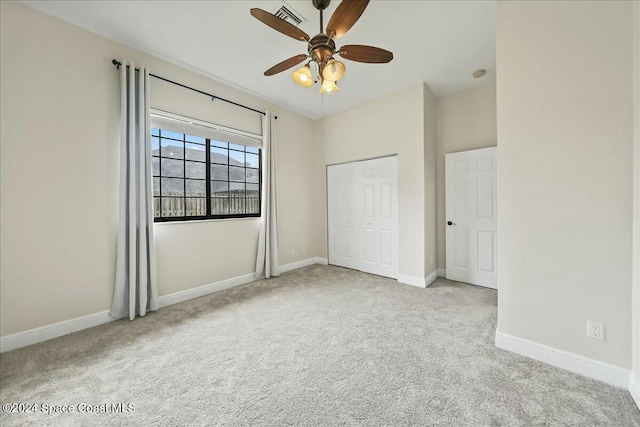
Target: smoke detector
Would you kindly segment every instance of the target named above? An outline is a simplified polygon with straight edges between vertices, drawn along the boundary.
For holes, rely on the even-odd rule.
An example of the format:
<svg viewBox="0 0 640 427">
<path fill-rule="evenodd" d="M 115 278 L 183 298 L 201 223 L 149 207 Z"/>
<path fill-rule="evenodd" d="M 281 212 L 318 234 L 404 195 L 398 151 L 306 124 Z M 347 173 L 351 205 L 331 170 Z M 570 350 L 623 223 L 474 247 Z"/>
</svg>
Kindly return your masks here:
<svg viewBox="0 0 640 427">
<path fill-rule="evenodd" d="M 479 69 L 473 72 L 473 77 L 475 78 L 479 78 L 485 75 L 486 74 L 486 70 L 484 69 Z"/>
</svg>

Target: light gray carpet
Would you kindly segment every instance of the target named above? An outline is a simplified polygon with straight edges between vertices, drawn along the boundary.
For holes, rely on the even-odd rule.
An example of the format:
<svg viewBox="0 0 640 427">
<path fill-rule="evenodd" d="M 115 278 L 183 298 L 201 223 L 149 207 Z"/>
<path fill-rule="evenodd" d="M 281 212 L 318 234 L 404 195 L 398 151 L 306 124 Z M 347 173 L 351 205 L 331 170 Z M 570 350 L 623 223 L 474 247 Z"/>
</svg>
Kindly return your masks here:
<svg viewBox="0 0 640 427">
<path fill-rule="evenodd" d="M 640 426 L 640 414 L 627 392 L 495 348 L 496 291 L 440 279 L 427 290 L 405 286 L 391 280 L 331 266 L 311 266 L 281 276 L 166 308 L 135 321 L 119 321 L 1 355 L 0 401 L 59 404 L 134 403 L 136 412 L 123 414 L 1 414 L 1 425 L 190 425 L 315 426 L 353 425 L 376 426 L 443 425 L 460 426 L 528 426 L 539 425 Z"/>
</svg>

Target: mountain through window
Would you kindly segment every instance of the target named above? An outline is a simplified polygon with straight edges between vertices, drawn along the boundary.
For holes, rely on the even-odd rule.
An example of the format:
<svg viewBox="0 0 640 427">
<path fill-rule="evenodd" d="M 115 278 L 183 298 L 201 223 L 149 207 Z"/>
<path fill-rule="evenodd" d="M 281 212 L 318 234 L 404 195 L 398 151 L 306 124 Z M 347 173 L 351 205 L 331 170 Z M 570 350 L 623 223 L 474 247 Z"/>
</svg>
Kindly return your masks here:
<svg viewBox="0 0 640 427">
<path fill-rule="evenodd" d="M 153 209 L 155 221 L 168 221 L 255 217 L 260 217 L 261 152 L 259 148 L 167 130 L 154 126 L 151 131 L 153 186 Z"/>
</svg>

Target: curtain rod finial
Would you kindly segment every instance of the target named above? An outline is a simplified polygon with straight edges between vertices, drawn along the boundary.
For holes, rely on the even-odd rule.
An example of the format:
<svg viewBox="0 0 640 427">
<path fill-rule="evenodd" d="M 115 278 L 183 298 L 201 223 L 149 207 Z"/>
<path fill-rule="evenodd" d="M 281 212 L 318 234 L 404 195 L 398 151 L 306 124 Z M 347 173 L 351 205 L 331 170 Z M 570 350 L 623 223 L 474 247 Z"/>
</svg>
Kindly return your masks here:
<svg viewBox="0 0 640 427">
<path fill-rule="evenodd" d="M 119 69 L 121 65 L 121 63 L 115 59 L 113 59 L 112 62 L 112 64 L 116 66 Z"/>
</svg>

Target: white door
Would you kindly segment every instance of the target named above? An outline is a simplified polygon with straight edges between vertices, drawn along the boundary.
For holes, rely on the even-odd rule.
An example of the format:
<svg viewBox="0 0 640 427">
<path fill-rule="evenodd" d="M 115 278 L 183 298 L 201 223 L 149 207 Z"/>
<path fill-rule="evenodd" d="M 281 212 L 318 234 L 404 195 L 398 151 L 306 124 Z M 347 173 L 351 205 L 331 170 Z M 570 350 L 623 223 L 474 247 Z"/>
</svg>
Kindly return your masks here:
<svg viewBox="0 0 640 427">
<path fill-rule="evenodd" d="M 496 263 L 497 247 L 496 187 L 497 153 L 496 147 L 447 154 L 445 159 L 446 193 L 446 277 L 449 279 L 497 289 L 497 267 Z"/>
<path fill-rule="evenodd" d="M 363 218 L 363 253 L 361 270 L 367 272 L 388 277 L 396 278 L 397 274 L 396 247 L 397 235 L 396 231 L 397 213 L 396 192 L 397 156 L 359 162 L 362 169 L 362 184 L 361 188 L 362 194 Z"/>
<path fill-rule="evenodd" d="M 397 203 L 397 156 L 383 158 L 331 166 L 327 167 L 329 251 L 329 264 L 351 268 L 396 279 L 398 266 L 397 225 L 398 212 Z"/>
<path fill-rule="evenodd" d="M 359 243 L 362 239 L 362 221 L 357 208 L 362 204 L 358 199 L 362 194 L 357 188 L 360 184 L 358 170 L 346 164 L 327 167 L 327 171 L 329 250 L 329 263 L 349 268 L 360 269 L 361 249 Z"/>
</svg>

